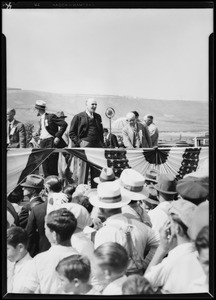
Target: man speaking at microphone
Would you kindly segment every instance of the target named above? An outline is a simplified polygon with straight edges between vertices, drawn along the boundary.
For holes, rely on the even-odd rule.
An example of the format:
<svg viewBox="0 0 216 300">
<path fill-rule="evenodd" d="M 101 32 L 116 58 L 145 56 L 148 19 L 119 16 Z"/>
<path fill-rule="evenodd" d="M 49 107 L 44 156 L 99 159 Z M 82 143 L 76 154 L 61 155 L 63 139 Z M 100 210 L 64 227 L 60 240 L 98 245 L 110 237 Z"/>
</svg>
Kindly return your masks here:
<svg viewBox="0 0 216 300">
<path fill-rule="evenodd" d="M 69 133 L 69 136 L 73 143 L 75 147 L 80 147 L 103 148 L 103 130 L 102 119 L 100 115 L 95 112 L 97 107 L 97 102 L 94 98 L 90 98 L 86 100 L 86 110 L 74 116 L 71 122 Z M 80 163 L 78 179 L 78 184 L 87 183 L 88 177 L 88 169 L 86 163 L 82 160 L 80 160 Z M 91 169 L 91 177 L 93 178 L 93 170 L 96 176 L 95 170 L 96 169 Z M 93 185 L 93 179 L 91 184 Z"/>
</svg>

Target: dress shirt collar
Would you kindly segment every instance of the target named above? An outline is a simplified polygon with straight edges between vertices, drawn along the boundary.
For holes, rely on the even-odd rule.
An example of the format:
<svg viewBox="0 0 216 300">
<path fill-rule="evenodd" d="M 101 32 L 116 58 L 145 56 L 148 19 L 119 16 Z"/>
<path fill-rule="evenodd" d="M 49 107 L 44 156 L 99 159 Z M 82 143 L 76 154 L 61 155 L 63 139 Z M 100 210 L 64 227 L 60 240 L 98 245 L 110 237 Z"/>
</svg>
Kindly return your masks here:
<svg viewBox="0 0 216 300">
<path fill-rule="evenodd" d="M 91 118 L 94 118 L 94 115 L 92 114 L 86 109 L 86 111 L 87 115 Z"/>
</svg>

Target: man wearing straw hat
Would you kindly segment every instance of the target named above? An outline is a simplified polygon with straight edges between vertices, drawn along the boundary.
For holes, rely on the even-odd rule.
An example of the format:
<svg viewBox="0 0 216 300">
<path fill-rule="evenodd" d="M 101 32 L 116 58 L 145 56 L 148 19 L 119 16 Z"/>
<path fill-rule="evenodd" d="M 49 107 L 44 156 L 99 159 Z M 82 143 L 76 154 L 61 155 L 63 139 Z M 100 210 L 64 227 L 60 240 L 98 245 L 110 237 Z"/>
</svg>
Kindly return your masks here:
<svg viewBox="0 0 216 300">
<path fill-rule="evenodd" d="M 63 119 L 59 118 L 54 114 L 50 114 L 46 113 L 46 102 L 42 100 L 37 100 L 35 104 L 35 109 L 37 112 L 37 114 L 40 118 L 40 126 L 38 131 L 40 138 L 40 148 L 62 148 L 61 144 L 63 141 L 62 136 L 65 131 L 67 127 L 67 123 Z M 53 153 L 44 161 L 42 165 L 43 167 L 44 177 L 51 175 L 58 175 L 58 153 Z"/>
<path fill-rule="evenodd" d="M 155 252 L 159 244 L 159 238 L 157 234 L 148 226 L 144 224 L 133 218 L 129 219 L 122 214 L 122 207 L 123 207 L 130 203 L 130 195 L 124 194 L 121 193 L 121 189 L 118 181 L 114 181 L 112 182 L 104 182 L 99 184 L 96 191 L 90 194 L 89 200 L 92 205 L 99 208 L 103 215 L 105 216 L 106 220 L 101 228 L 96 232 L 95 239 L 95 248 L 106 242 L 116 242 L 127 248 L 128 248 L 127 240 L 125 240 L 125 234 L 128 229 L 128 225 L 131 229 L 131 237 L 133 241 L 136 250 L 141 258 L 144 259 L 143 263 L 143 272 L 149 263 Z M 147 248 L 149 249 L 148 255 L 144 258 L 144 253 Z"/>
</svg>

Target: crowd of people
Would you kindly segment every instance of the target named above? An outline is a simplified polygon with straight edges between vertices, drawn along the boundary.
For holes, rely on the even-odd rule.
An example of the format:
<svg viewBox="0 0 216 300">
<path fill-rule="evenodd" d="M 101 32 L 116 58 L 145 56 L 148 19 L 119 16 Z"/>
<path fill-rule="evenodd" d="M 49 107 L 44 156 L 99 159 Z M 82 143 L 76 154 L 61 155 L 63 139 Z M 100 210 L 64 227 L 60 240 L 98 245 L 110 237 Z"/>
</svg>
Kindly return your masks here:
<svg viewBox="0 0 216 300">
<path fill-rule="evenodd" d="M 145 177 L 135 170 L 130 168 L 123 170 L 119 178 L 116 178 L 111 168 L 103 168 L 99 177 L 94 178 L 98 188 L 93 188 L 84 184 L 64 186 L 61 178 L 55 175 L 43 176 L 31 173 L 22 184 L 23 194 L 27 196 L 28 200 L 8 208 L 7 228 L 7 293 L 14 293 L 111 295 L 136 294 L 209 293 L 209 193 L 208 178 L 196 177 L 192 174 L 176 182 L 175 178 L 169 174 L 164 173 L 158 174 L 156 170 L 152 170 Z M 196 186 L 196 193 L 192 192 Z"/>
<path fill-rule="evenodd" d="M 94 186 L 86 184 L 86 171 L 89 166 L 82 160 L 78 181 L 65 182 L 59 174 L 56 167 L 58 158 L 55 152 L 43 166 L 43 174 L 29 174 L 21 184 L 24 197 L 18 200 L 13 192 L 8 196 L 7 205 L 7 293 L 38 294 L 119 295 L 209 293 L 209 178 L 192 173 L 177 181 L 173 175 L 166 173 L 160 173 L 155 169 L 148 170 L 144 175 L 131 168 L 125 168 L 118 179 L 115 175 L 113 169 L 108 167 L 96 172 L 91 169 L 91 174 Z M 41 100 L 36 101 L 35 108 L 40 119 L 40 127 L 38 133 L 40 148 L 89 147 L 119 147 L 117 138 L 103 127 L 101 116 L 96 113 L 97 103 L 94 99 L 87 99 L 86 110 L 74 116 L 68 129 L 64 113 L 52 114 L 46 113 L 46 103 Z M 139 119 L 139 114 L 135 110 L 126 115 L 127 124 L 122 131 L 124 147 L 131 149 L 157 147 L 158 130 L 154 123 L 152 115 L 146 115 L 143 123 Z M 16 141 L 16 147 L 21 147 L 21 139 L 9 136 L 8 145 L 12 145 L 12 141 Z M 8 111 L 8 123 L 14 123 L 15 109 Z M 20 132 L 17 128 L 12 131 L 19 136 Z"/>
</svg>

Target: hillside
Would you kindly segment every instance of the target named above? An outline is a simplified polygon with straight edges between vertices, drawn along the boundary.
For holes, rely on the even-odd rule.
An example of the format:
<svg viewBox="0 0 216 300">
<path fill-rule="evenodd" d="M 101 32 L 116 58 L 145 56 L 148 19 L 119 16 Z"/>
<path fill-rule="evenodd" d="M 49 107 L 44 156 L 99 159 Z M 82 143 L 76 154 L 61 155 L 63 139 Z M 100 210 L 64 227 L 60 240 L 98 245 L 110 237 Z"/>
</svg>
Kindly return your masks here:
<svg viewBox="0 0 216 300">
<path fill-rule="evenodd" d="M 105 112 L 108 107 L 112 107 L 115 111 L 115 115 L 112 120 L 113 121 L 121 117 L 125 117 L 128 111 L 134 110 L 139 111 L 141 120 L 145 114 L 150 113 L 154 116 L 154 120 L 161 132 L 164 131 L 208 131 L 208 103 L 196 101 L 180 101 L 175 100 L 171 101 L 167 100 L 155 100 L 129 97 L 125 96 L 101 95 L 82 95 L 49 93 L 45 92 L 16 89 L 8 89 L 7 94 L 7 107 L 14 107 L 17 111 L 16 118 L 24 123 L 29 121 L 34 123 L 37 127 L 38 121 L 34 107 L 35 101 L 39 99 L 46 101 L 48 112 L 56 112 L 62 110 L 69 117 L 65 119 L 69 123 L 73 116 L 85 109 L 85 100 L 90 97 L 94 97 L 98 102 L 98 106 L 97 111 L 102 117 L 104 127 L 109 127 L 109 119 L 105 116 Z"/>
</svg>

